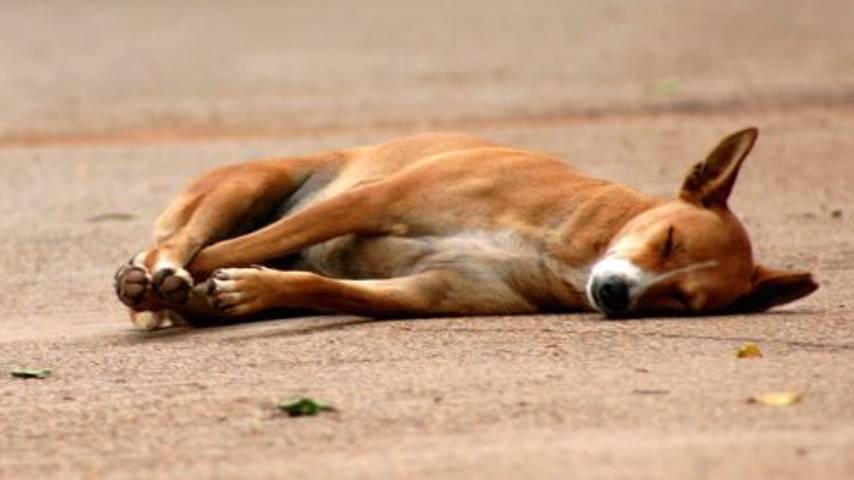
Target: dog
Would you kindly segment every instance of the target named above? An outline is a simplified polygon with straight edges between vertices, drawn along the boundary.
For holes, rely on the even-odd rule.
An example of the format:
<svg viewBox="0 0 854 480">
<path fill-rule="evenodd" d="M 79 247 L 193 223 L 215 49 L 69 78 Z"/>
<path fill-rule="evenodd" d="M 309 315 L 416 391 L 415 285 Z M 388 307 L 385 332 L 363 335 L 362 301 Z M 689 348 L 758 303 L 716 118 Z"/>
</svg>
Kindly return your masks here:
<svg viewBox="0 0 854 480">
<path fill-rule="evenodd" d="M 273 310 L 288 309 L 334 312 L 372 317 L 527 314 L 541 312 L 599 311 L 609 318 L 761 311 L 804 297 L 818 288 L 810 273 L 768 268 L 755 263 L 747 232 L 726 204 L 742 164 L 757 139 L 757 128 L 747 128 L 725 137 L 704 160 L 691 168 L 675 198 L 659 198 L 613 182 L 584 176 L 553 155 L 495 144 L 470 135 L 451 133 L 420 134 L 384 143 L 285 159 L 272 159 L 215 168 L 196 180 L 168 206 L 155 223 L 153 245 L 120 267 L 115 277 L 117 296 L 130 308 L 133 323 L 146 330 L 214 318 L 242 319 Z"/>
</svg>

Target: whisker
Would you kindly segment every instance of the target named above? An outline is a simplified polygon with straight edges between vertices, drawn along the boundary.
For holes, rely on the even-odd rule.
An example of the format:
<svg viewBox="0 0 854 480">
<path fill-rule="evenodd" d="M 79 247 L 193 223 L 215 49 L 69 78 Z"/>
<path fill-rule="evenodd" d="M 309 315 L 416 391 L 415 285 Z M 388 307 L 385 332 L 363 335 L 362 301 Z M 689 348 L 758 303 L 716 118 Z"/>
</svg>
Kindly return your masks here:
<svg viewBox="0 0 854 480">
<path fill-rule="evenodd" d="M 707 262 L 702 262 L 691 264 L 681 268 L 664 273 L 652 278 L 648 283 L 647 287 L 659 282 L 681 274 L 705 268 L 716 266 L 720 262 L 714 261 L 705 261 Z"/>
</svg>

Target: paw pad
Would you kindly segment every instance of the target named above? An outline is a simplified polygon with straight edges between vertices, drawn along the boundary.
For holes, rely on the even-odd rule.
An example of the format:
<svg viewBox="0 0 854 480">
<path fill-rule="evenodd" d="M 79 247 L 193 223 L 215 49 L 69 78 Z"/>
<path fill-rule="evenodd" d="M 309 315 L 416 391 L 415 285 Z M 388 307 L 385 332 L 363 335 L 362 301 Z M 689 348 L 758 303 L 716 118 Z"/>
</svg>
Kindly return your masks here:
<svg viewBox="0 0 854 480">
<path fill-rule="evenodd" d="M 152 280 L 155 290 L 163 299 L 176 304 L 183 304 L 188 300 L 193 284 L 192 280 L 189 274 L 182 269 L 168 268 L 162 268 L 155 273 Z"/>
<path fill-rule="evenodd" d="M 137 305 L 145 299 L 151 287 L 151 278 L 145 268 L 129 264 L 126 264 L 119 268 L 115 276 L 115 290 L 117 295 L 121 302 L 130 307 Z"/>
</svg>

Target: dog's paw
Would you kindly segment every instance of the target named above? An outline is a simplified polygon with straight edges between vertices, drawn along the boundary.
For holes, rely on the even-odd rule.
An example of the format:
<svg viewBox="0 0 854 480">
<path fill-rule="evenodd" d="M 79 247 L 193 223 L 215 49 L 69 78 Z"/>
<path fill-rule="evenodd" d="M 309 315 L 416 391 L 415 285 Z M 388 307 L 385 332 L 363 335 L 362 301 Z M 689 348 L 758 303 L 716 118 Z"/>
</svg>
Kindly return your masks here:
<svg viewBox="0 0 854 480">
<path fill-rule="evenodd" d="M 161 266 L 154 274 L 152 278 L 152 283 L 155 291 L 162 299 L 174 304 L 182 304 L 187 302 L 194 283 L 190 274 L 182 268 L 170 266 Z"/>
<path fill-rule="evenodd" d="M 143 266 L 128 263 L 120 267 L 115 275 L 115 291 L 120 301 L 124 304 L 130 307 L 135 307 L 142 303 L 146 298 L 152 287 L 152 278 L 147 269 Z"/>
<path fill-rule="evenodd" d="M 148 331 L 171 327 L 185 326 L 189 324 L 180 313 L 172 310 L 162 310 L 158 311 L 147 311 L 131 312 L 131 320 L 134 326 L 140 329 Z"/>
<path fill-rule="evenodd" d="M 229 316 L 238 316 L 256 313 L 266 308 L 267 290 L 261 278 L 265 269 L 254 267 L 250 268 L 225 268 L 214 271 L 208 282 L 207 296 L 210 306 L 220 313 Z"/>
<path fill-rule="evenodd" d="M 160 328 L 163 321 L 163 317 L 159 312 L 151 311 L 141 311 L 137 312 L 133 311 L 130 314 L 132 324 L 136 327 L 143 330 L 150 331 Z"/>
</svg>

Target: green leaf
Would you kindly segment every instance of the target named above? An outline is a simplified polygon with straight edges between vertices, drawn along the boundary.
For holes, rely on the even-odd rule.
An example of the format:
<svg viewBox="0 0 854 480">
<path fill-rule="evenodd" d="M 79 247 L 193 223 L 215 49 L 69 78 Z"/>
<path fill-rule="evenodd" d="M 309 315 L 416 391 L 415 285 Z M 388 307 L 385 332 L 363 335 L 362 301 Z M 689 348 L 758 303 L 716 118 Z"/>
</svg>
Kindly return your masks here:
<svg viewBox="0 0 854 480">
<path fill-rule="evenodd" d="M 293 399 L 278 405 L 278 409 L 286 413 L 291 417 L 308 416 L 314 416 L 323 411 L 335 411 L 335 408 L 329 405 L 324 404 L 310 398 L 304 398 Z"/>
<path fill-rule="evenodd" d="M 41 379 L 47 378 L 52 372 L 48 369 L 18 369 L 10 372 L 13 377 L 18 378 L 30 379 L 34 378 Z"/>
</svg>

